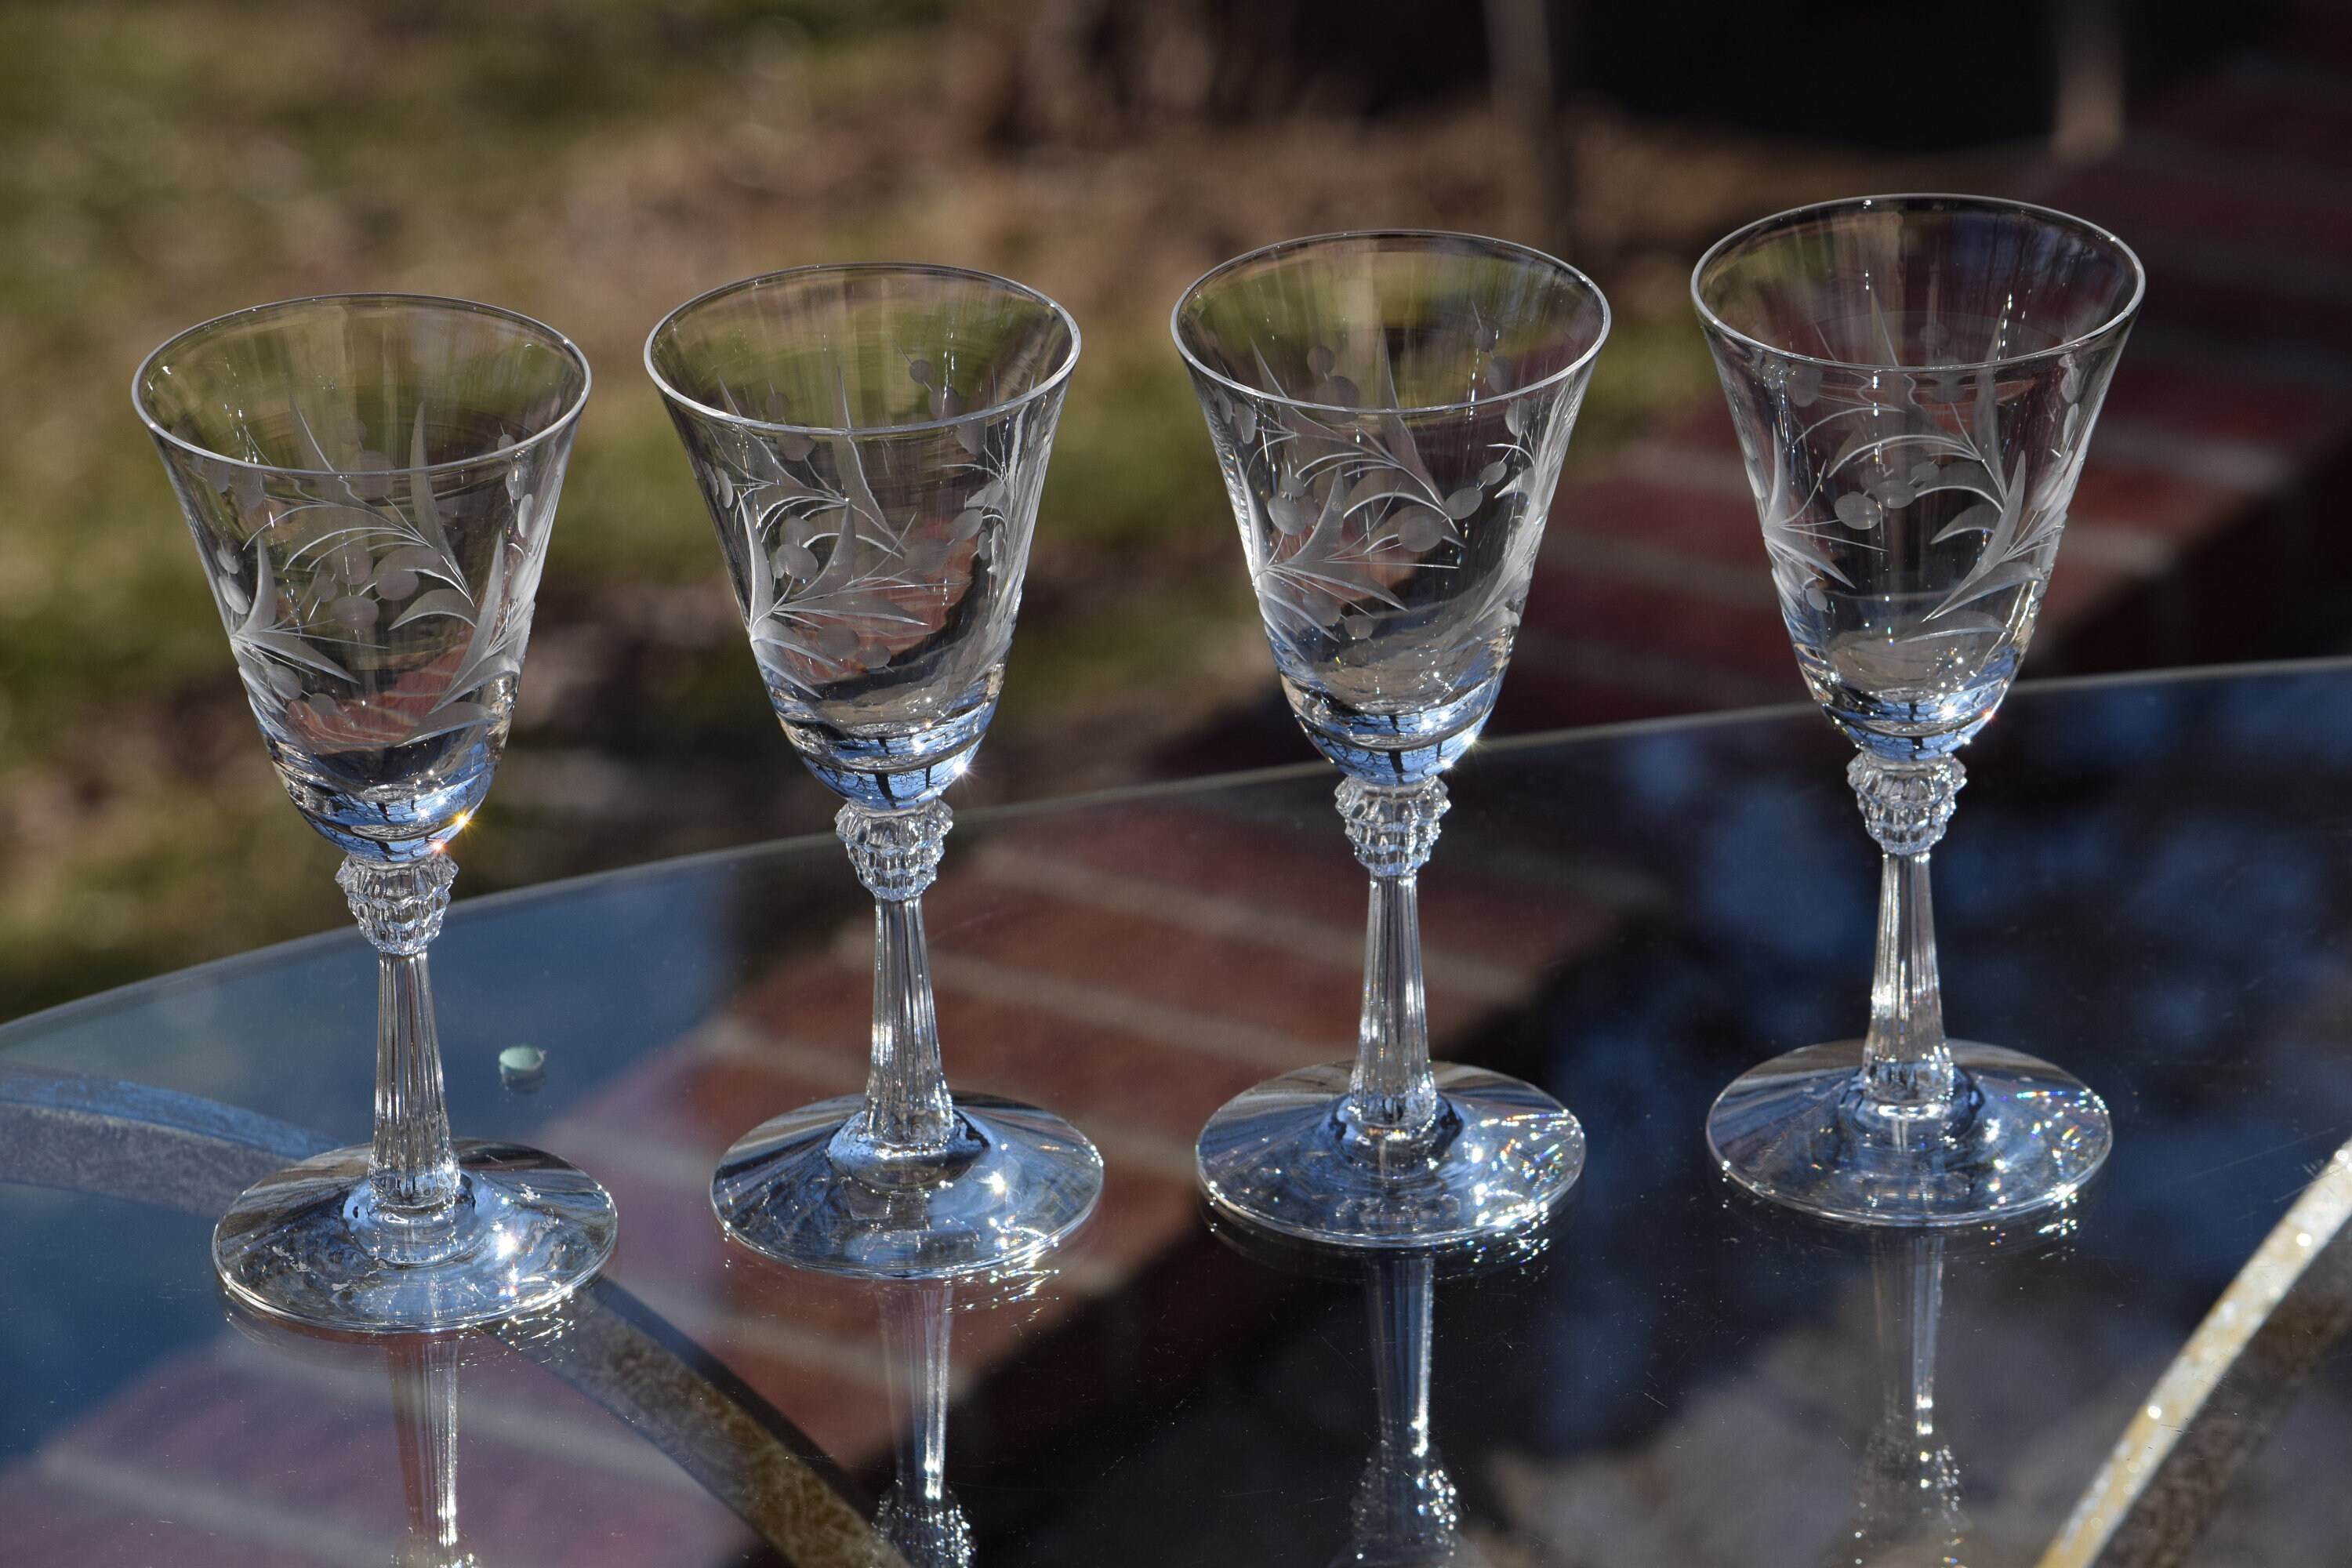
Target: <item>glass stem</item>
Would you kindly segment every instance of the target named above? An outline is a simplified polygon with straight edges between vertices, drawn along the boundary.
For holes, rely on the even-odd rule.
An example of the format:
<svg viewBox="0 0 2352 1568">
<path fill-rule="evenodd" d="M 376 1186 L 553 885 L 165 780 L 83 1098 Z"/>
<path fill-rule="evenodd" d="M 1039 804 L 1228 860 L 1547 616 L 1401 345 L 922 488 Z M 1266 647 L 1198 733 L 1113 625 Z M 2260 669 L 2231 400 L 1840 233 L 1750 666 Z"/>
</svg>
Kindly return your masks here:
<svg viewBox="0 0 2352 1568">
<path fill-rule="evenodd" d="M 457 1450 L 459 1339 L 449 1336 L 403 1336 L 388 1343 L 387 1352 L 396 1433 L 410 1521 L 407 1539 L 395 1558 L 396 1568 L 469 1568 L 475 1559 L 464 1548 L 459 1529 L 457 1488 Z"/>
<path fill-rule="evenodd" d="M 436 853 L 396 865 L 348 857 L 337 876 L 354 915 L 379 954 L 375 1122 L 369 1176 L 373 1241 L 423 1243 L 450 1215 L 465 1189 L 451 1140 L 425 950 L 441 928 L 457 868 L 446 854 Z"/>
<path fill-rule="evenodd" d="M 1440 781 L 1402 787 L 1373 786 L 1349 777 L 1339 786 L 1338 804 L 1357 857 L 1371 875 L 1358 1056 L 1339 1117 L 1363 1152 L 1385 1153 L 1424 1144 L 1438 1126 L 1441 1106 L 1432 1072 L 1417 909 L 1417 871 L 1431 856 L 1448 800 Z"/>
<path fill-rule="evenodd" d="M 959 1126 L 942 1066 L 919 896 L 935 879 L 952 815 L 944 803 L 934 802 L 908 811 L 887 813 L 855 805 L 844 805 L 835 823 L 861 880 L 876 899 L 876 946 L 870 1069 L 865 1108 L 835 1136 L 830 1151 L 837 1164 L 883 1186 L 935 1179 L 956 1155 Z"/>
<path fill-rule="evenodd" d="M 886 1359 L 898 1434 L 897 1476 L 880 1508 L 877 1529 L 910 1568 L 961 1568 L 971 1560 L 970 1529 L 944 1480 L 950 1379 L 951 1284 L 940 1280 L 895 1284 L 881 1288 Z"/>
<path fill-rule="evenodd" d="M 1864 754 L 1854 759 L 1848 771 L 1870 831 L 1883 849 L 1881 898 L 1868 1027 L 1864 1048 L 1865 1091 L 1874 1105 L 1889 1113 L 1938 1114 L 1950 1105 L 1958 1080 L 1943 1022 L 1929 874 L 1930 849 L 1942 837 L 1966 774 L 1958 762 L 1948 759 L 1895 765 Z"/>
<path fill-rule="evenodd" d="M 1367 1264 L 1366 1300 L 1374 1369 L 1379 1443 L 1360 1481 L 1353 1509 L 1350 1549 L 1341 1563 L 1396 1563 L 1440 1560 L 1452 1542 L 1459 1521 L 1456 1493 L 1432 1440 L 1429 1411 L 1433 1267 L 1429 1253 L 1381 1257 Z"/>
<path fill-rule="evenodd" d="M 867 1132 L 879 1142 L 895 1148 L 930 1149 L 945 1143 L 951 1122 L 953 1105 L 944 1079 L 920 900 L 877 900 L 874 1012 L 866 1116 Z"/>
</svg>

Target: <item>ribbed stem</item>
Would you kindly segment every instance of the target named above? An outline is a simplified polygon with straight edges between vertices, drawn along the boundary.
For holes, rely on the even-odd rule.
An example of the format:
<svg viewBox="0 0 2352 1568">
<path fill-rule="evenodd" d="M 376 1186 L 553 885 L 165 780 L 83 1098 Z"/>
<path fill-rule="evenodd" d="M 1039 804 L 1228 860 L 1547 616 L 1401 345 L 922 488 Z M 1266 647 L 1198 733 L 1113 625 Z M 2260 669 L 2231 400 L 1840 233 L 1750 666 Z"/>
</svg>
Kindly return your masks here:
<svg viewBox="0 0 2352 1568">
<path fill-rule="evenodd" d="M 1435 1091 L 1432 1074 L 1417 911 L 1417 878 L 1409 872 L 1402 877 L 1371 879 L 1358 1056 L 1349 1090 L 1356 1117 L 1364 1124 L 1407 1131 L 1425 1125 L 1434 1113 Z"/>
<path fill-rule="evenodd" d="M 943 1071 L 920 901 L 877 901 L 873 1029 L 866 1128 L 868 1135 L 886 1148 L 911 1152 L 934 1151 L 946 1143 L 952 1125 L 952 1105 Z"/>
<path fill-rule="evenodd" d="M 1385 1564 L 1444 1561 L 1454 1541 L 1459 1521 L 1456 1491 L 1432 1441 L 1429 1407 L 1433 1268 L 1426 1253 L 1380 1257 L 1367 1265 L 1366 1300 L 1372 1353 L 1378 1424 L 1378 1444 L 1360 1480 L 1353 1508 L 1349 1547 L 1336 1562 L 1342 1564 Z"/>
<path fill-rule="evenodd" d="M 1365 1153 L 1379 1159 L 1409 1152 L 1426 1142 L 1436 1128 L 1442 1108 L 1432 1074 L 1417 907 L 1417 871 L 1432 853 L 1447 800 L 1442 782 L 1399 788 L 1367 785 L 1350 778 L 1338 789 L 1339 805 L 1359 858 L 1371 874 L 1358 1054 L 1340 1118 Z"/>
<path fill-rule="evenodd" d="M 835 822 L 862 881 L 876 897 L 876 940 L 871 1053 L 866 1106 L 835 1137 L 830 1148 L 835 1162 L 865 1180 L 885 1186 L 936 1180 L 959 1158 L 959 1126 L 942 1065 L 919 895 L 934 879 L 951 817 L 944 804 L 934 803 L 905 813 L 881 813 L 853 805 L 843 807 Z"/>
<path fill-rule="evenodd" d="M 379 954 L 375 1123 L 371 1157 L 369 1212 L 353 1216 L 367 1245 L 389 1255 L 432 1250 L 464 1188 L 452 1146 L 425 950 L 441 928 L 457 868 L 445 853 L 402 864 L 383 864 L 350 857 L 337 875 L 352 911 Z"/>
<path fill-rule="evenodd" d="M 399 1568 L 469 1568 L 476 1559 L 462 1545 L 457 1496 L 457 1364 L 461 1342 L 448 1336 L 397 1338 L 387 1348 L 396 1435 L 410 1520 L 408 1534 L 394 1560 Z"/>
<path fill-rule="evenodd" d="M 1929 850 L 1942 837 L 1965 775 L 1958 763 L 1948 759 L 1916 764 L 1887 764 L 1865 755 L 1855 758 L 1848 772 L 1874 837 L 1883 847 L 1882 886 L 1868 1028 L 1863 1055 L 1865 1090 L 1875 1109 L 1895 1115 L 1939 1115 L 1951 1104 L 1957 1077 L 1942 1016 L 1929 871 Z"/>
<path fill-rule="evenodd" d="M 951 1286 L 944 1281 L 925 1281 L 883 1287 L 883 1328 L 887 1365 L 898 1438 L 897 1477 L 880 1506 L 877 1528 L 909 1568 L 962 1568 L 971 1561 L 971 1531 L 944 1480 L 950 1379 Z"/>
<path fill-rule="evenodd" d="M 1869 1025 L 1864 1045 L 1865 1071 L 1872 1099 L 1884 1107 L 1939 1106 L 1948 1101 L 1954 1088 L 1954 1068 L 1944 1028 L 1933 919 L 1928 852 L 1883 856 L 1881 896 Z"/>
<path fill-rule="evenodd" d="M 426 956 L 422 952 L 411 954 L 379 953 L 378 1051 L 375 1127 L 370 1178 L 379 1204 L 389 1209 L 421 1215 L 442 1211 L 457 1200 L 461 1181 L 452 1148 Z"/>
</svg>

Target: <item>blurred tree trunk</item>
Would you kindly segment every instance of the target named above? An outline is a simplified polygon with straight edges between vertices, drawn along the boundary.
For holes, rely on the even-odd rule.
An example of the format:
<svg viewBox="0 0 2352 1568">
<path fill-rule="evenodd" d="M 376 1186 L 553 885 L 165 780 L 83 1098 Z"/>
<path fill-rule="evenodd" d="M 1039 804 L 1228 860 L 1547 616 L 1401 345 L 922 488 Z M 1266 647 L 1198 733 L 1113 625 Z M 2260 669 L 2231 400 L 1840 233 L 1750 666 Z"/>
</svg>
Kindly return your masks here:
<svg viewBox="0 0 2352 1568">
<path fill-rule="evenodd" d="M 2123 141 L 2126 122 L 2126 70 L 2120 0 L 2056 0 L 2055 102 L 2053 118 L 2052 153 L 2062 163 L 2078 163 L 2095 161 L 2114 151 Z"/>
<path fill-rule="evenodd" d="M 963 121 L 1002 144 L 1092 142 L 1132 133 L 1150 124 L 1186 120 L 1239 121 L 1301 112 L 1365 114 L 1461 97 L 1491 87 L 1486 35 L 1477 6 L 1412 0 L 975 0 L 959 14 L 958 79 Z M 1529 58 L 1539 96 L 1550 95 L 1549 58 Z M 1541 0 L 1536 0 L 1535 25 L 1542 30 Z"/>
<path fill-rule="evenodd" d="M 1520 163 L 1510 184 L 1515 195 L 1515 227 L 1537 247 L 1564 256 L 1574 249 L 1572 169 L 1569 147 L 1562 132 L 1555 72 L 1552 22 L 1549 0 L 1484 0 L 1492 104 L 1520 145 Z"/>
</svg>

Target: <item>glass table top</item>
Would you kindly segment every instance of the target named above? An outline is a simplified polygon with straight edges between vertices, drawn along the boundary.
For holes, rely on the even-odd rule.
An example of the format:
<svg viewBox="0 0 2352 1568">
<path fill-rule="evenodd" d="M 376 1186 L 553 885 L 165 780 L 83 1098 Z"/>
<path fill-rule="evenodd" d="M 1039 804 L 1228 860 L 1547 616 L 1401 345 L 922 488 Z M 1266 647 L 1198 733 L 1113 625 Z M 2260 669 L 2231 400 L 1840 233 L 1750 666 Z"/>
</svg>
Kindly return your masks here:
<svg viewBox="0 0 2352 1568">
<path fill-rule="evenodd" d="M 786 1271 L 722 1245 L 706 1192 L 719 1152 L 767 1115 L 863 1083 L 871 918 L 836 842 L 794 840 L 457 904 L 433 957 L 456 1131 L 529 1141 L 584 1165 L 620 1202 L 621 1244 L 604 1284 L 560 1316 L 439 1342 L 328 1341 L 238 1319 L 212 1283 L 209 1226 L 242 1184 L 295 1154 L 367 1134 L 373 961 L 354 931 L 321 936 L 110 993 L 0 1028 L 0 1559 L 11 1564 L 864 1564 L 894 1561 L 869 1527 L 879 1500 L 919 1509 L 909 1431 L 944 1420 L 946 1481 L 982 1564 L 1486 1563 L 1499 1568 L 1857 1563 L 2287 1563 L 2335 1558 L 2352 1526 L 2352 1370 L 2338 1348 L 2352 1312 L 2352 663 L 2021 688 L 1967 756 L 1971 780 L 1935 863 L 1948 1014 L 1955 1032 L 2064 1064 L 2114 1109 L 2116 1154 L 2081 1203 L 2023 1228 L 1927 1237 L 1832 1231 L 1735 1196 L 1705 1149 L 1706 1105 L 1737 1072 L 1782 1049 L 1861 1030 L 1877 879 L 1834 737 L 1813 712 L 1787 710 L 1490 743 L 1464 763 L 1423 893 L 1430 1009 L 1440 1054 L 1532 1077 L 1582 1117 L 1591 1152 L 1578 1194 L 1542 1235 L 1490 1256 L 1360 1261 L 1275 1247 L 1208 1221 L 1191 1189 L 1191 1137 L 1218 1103 L 1265 1076 L 1351 1051 L 1365 897 L 1320 765 L 964 816 L 927 906 L 950 1080 L 1054 1107 L 1097 1140 L 1108 1172 L 1098 1214 L 1040 1273 L 945 1290 L 855 1285 Z"/>
</svg>

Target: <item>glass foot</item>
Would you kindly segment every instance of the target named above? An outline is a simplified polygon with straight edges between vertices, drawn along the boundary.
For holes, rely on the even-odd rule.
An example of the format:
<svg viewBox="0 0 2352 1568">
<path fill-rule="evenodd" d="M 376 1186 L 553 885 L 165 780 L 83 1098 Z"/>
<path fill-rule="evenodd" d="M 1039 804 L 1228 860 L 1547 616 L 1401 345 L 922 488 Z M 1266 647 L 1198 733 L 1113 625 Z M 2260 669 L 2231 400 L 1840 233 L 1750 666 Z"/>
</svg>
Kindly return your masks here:
<svg viewBox="0 0 2352 1568">
<path fill-rule="evenodd" d="M 1868 1226 L 1944 1226 L 1980 1223 L 2025 1214 L 2069 1200 L 2092 1178 L 2109 1153 L 2113 1136 L 2108 1111 L 2097 1094 L 2055 1066 L 2020 1053 L 1966 1041 L 1948 1042 L 1962 1082 L 1948 1113 L 1907 1121 L 1873 1110 L 1861 1091 L 1862 1041 L 1853 1040 L 1794 1050 L 1752 1068 L 1722 1091 L 1707 1119 L 1708 1143 L 1727 1176 L 1770 1201 L 1832 1220 Z"/>
<path fill-rule="evenodd" d="M 453 1145 L 464 1181 L 464 1194 L 445 1224 L 390 1241 L 375 1233 L 366 1146 L 331 1150 L 270 1175 L 243 1193 L 216 1226 L 212 1247 L 216 1271 L 232 1296 L 259 1312 L 318 1328 L 361 1333 L 437 1331 L 468 1327 L 550 1308 L 594 1278 L 611 1255 L 617 1234 L 617 1211 L 597 1181 L 564 1160 L 519 1144 L 461 1139 Z"/>
<path fill-rule="evenodd" d="M 711 1185 L 712 1205 L 727 1234 L 758 1253 L 788 1265 L 836 1275 L 879 1279 L 942 1278 L 1020 1266 L 1050 1250 L 1090 1215 L 1101 1193 L 1103 1163 L 1089 1140 L 1058 1116 L 992 1095 L 957 1096 L 961 1148 L 933 1178 L 887 1186 L 862 1180 L 835 1163 L 829 1146 L 834 1135 L 866 1105 L 860 1095 L 821 1101 L 772 1119 L 740 1139 L 725 1154 Z"/>
<path fill-rule="evenodd" d="M 1584 1135 L 1575 1117 L 1542 1090 L 1515 1079 L 1465 1065 L 1438 1063 L 1432 1068 L 1443 1106 L 1437 1135 L 1426 1145 L 1381 1159 L 1351 1149 L 1339 1112 L 1352 1076 L 1348 1063 L 1302 1068 L 1259 1085 L 1231 1100 L 1209 1121 L 1195 1153 L 1202 1187 L 1213 1205 L 1269 1229 L 1312 1242 L 1367 1247 L 1427 1247 L 1474 1239 L 1530 1224 L 1552 1209 L 1577 1182 L 1584 1161 Z"/>
</svg>

